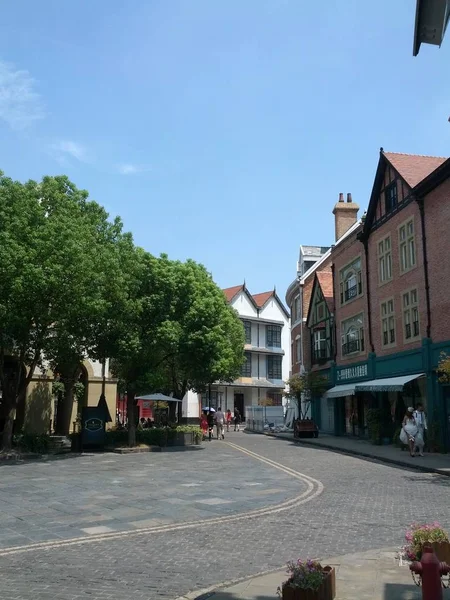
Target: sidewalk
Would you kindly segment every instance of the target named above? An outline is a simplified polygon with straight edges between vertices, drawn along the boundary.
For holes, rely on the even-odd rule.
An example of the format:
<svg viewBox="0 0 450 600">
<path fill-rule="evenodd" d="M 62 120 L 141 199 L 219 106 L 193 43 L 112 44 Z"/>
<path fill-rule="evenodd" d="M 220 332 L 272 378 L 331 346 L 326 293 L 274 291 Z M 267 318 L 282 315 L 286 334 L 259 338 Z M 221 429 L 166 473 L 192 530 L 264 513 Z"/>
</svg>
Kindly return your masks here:
<svg viewBox="0 0 450 600">
<path fill-rule="evenodd" d="M 334 566 L 336 570 L 336 600 L 418 600 L 422 597 L 420 588 L 414 585 L 408 565 L 400 567 L 395 557 L 396 552 L 392 550 L 374 550 L 363 553 L 346 555 L 325 560 L 321 560 L 321 564 Z M 286 578 L 286 574 L 283 570 L 257 577 L 211 592 L 206 592 L 199 596 L 191 595 L 185 597 L 190 600 L 196 598 L 204 600 L 208 598 L 212 600 L 274 600 L 277 596 L 276 592 L 277 588 Z M 445 589 L 444 594 L 445 600 L 450 600 L 450 590 Z"/>
<path fill-rule="evenodd" d="M 423 457 L 416 456 L 415 458 L 411 457 L 407 450 L 402 451 L 398 448 L 393 446 L 380 446 L 374 445 L 367 441 L 345 437 L 320 434 L 319 438 L 305 438 L 295 439 L 295 443 L 307 445 L 343 453 L 375 459 L 383 462 L 416 469 L 427 472 L 434 472 L 446 476 L 450 476 L 450 454 L 427 454 Z M 289 433 L 270 434 L 294 442 L 293 434 Z"/>
</svg>

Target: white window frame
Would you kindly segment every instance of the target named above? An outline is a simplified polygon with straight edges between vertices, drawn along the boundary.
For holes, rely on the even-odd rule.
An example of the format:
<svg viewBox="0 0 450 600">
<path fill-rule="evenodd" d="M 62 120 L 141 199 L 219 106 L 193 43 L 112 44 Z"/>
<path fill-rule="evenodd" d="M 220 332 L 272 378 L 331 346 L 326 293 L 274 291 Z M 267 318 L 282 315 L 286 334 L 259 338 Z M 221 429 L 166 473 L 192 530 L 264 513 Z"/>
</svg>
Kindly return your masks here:
<svg viewBox="0 0 450 600">
<path fill-rule="evenodd" d="M 344 358 L 354 355 L 363 353 L 365 349 L 364 322 L 364 313 L 359 313 L 341 322 L 341 357 Z M 353 351 L 344 353 L 344 346 L 354 341 L 357 341 L 357 348 Z M 357 323 L 358 319 L 360 320 L 360 324 Z"/>
<path fill-rule="evenodd" d="M 402 293 L 403 331 L 404 329 L 404 342 L 408 343 L 420 340 L 421 336 L 420 331 L 420 316 L 419 307 L 418 288 L 413 288 Z"/>
<path fill-rule="evenodd" d="M 380 313 L 381 315 L 381 345 L 383 348 L 392 347 L 396 345 L 397 336 L 396 333 L 395 306 L 394 298 L 389 298 L 381 303 Z"/>
<path fill-rule="evenodd" d="M 378 242 L 378 261 L 379 279 L 379 283 L 382 284 L 392 280 L 392 247 L 391 236 L 389 235 L 384 238 Z"/>
<path fill-rule="evenodd" d="M 398 230 L 399 244 L 399 255 L 400 271 L 402 274 L 408 272 L 416 266 L 417 261 L 415 241 L 415 231 L 414 218 L 410 218 L 399 226 Z"/>
<path fill-rule="evenodd" d="M 362 276 L 362 259 L 360 255 L 339 270 L 340 288 L 340 304 L 345 305 L 362 296 L 363 295 Z M 356 293 L 350 297 L 346 298 L 348 291 L 356 287 Z M 359 261 L 358 267 L 356 266 Z"/>
</svg>

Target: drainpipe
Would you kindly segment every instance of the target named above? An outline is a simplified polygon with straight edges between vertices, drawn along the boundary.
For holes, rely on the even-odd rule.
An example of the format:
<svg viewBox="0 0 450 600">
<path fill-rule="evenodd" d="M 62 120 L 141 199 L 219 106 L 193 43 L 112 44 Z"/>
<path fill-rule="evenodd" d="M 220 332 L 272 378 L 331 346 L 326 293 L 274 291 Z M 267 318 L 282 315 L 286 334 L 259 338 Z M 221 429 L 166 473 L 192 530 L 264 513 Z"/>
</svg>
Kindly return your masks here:
<svg viewBox="0 0 450 600">
<path fill-rule="evenodd" d="M 302 374 L 304 370 L 304 355 L 303 346 L 304 342 L 303 311 L 303 303 L 301 277 L 298 275 L 297 279 L 299 286 L 300 311 L 300 322 L 301 326 L 300 333 L 301 338 L 300 351 L 300 374 Z"/>
<path fill-rule="evenodd" d="M 332 356 L 334 363 L 336 363 L 337 357 L 337 327 L 335 315 L 336 315 L 335 281 L 335 266 L 333 262 L 331 266 L 332 276 L 333 302 L 332 328 L 332 338 L 331 342 L 333 346 L 333 351 Z"/>
<path fill-rule="evenodd" d="M 368 239 L 365 237 L 361 240 L 364 246 L 365 256 L 365 260 L 366 286 L 368 322 L 369 344 L 372 353 L 376 352 L 375 351 L 373 342 L 372 331 L 372 326 L 371 303 L 370 293 L 369 260 L 368 243 Z"/>
<path fill-rule="evenodd" d="M 426 332 L 427 338 L 431 338 L 431 309 L 430 294 L 429 275 L 428 266 L 427 245 L 426 230 L 425 217 L 424 202 L 423 198 L 416 198 L 419 207 L 422 233 L 422 246 L 424 265 L 424 277 L 426 300 L 426 305 L 427 321 Z"/>
</svg>

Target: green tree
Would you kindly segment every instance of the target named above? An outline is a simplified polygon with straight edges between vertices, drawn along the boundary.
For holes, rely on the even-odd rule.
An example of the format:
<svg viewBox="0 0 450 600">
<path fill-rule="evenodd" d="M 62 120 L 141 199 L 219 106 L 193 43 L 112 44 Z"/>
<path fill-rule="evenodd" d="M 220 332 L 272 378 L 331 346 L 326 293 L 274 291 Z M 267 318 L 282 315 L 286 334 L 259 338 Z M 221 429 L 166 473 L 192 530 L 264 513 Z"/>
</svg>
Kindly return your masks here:
<svg viewBox="0 0 450 600">
<path fill-rule="evenodd" d="M 288 390 L 285 394 L 286 397 L 295 401 L 297 405 L 299 418 L 304 419 L 307 415 L 312 402 L 317 398 L 323 395 L 328 386 L 328 379 L 319 373 L 321 372 L 308 371 L 302 375 L 296 373 L 287 380 Z"/>
<path fill-rule="evenodd" d="M 12 429 L 19 398 L 23 397 L 37 366 L 43 364 L 44 357 L 66 378 L 72 380 L 69 386 L 72 394 L 76 376 L 75 371 L 92 346 L 95 327 L 104 311 L 105 305 L 103 285 L 112 273 L 102 266 L 113 244 L 105 248 L 106 240 L 112 241 L 121 231 L 121 221 L 109 222 L 107 213 L 97 204 L 89 201 L 87 192 L 80 190 L 65 177 L 46 177 L 39 183 L 32 181 L 22 184 L 0 176 L 0 382 L 2 387 L 5 418 L 2 446 L 6 449 L 11 447 Z M 11 369 L 11 356 L 16 362 L 17 368 Z"/>
<path fill-rule="evenodd" d="M 190 260 L 183 262 L 169 260 L 165 254 L 158 258 L 145 254 L 143 261 L 142 280 L 133 310 L 129 312 L 128 336 L 114 362 L 116 374 L 125 382 L 128 400 L 127 410 L 134 410 L 134 398 L 137 393 L 161 391 L 181 400 L 188 390 L 203 391 L 209 383 L 216 381 L 232 381 L 238 377 L 243 359 L 244 337 L 243 327 L 236 312 L 228 305 L 224 296 L 204 267 Z M 134 421 L 129 430 L 129 442 L 131 446 L 135 443 Z M 169 408 L 173 418 L 175 406 L 172 402 Z M 177 408 L 181 417 L 181 402 Z"/>
</svg>

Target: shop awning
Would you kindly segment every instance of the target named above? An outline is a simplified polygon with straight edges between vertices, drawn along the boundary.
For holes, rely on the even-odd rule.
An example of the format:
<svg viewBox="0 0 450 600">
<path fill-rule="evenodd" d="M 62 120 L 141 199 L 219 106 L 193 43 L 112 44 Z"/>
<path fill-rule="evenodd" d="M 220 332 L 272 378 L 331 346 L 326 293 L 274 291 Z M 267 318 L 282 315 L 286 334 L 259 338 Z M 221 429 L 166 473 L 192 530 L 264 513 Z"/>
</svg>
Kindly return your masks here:
<svg viewBox="0 0 450 600">
<path fill-rule="evenodd" d="M 328 398 L 333 398 L 349 396 L 355 394 L 355 384 L 348 384 L 344 385 L 339 385 L 332 388 L 323 395 Z"/>
<path fill-rule="evenodd" d="M 356 384 L 356 392 L 398 392 L 403 390 L 404 385 L 416 379 L 424 376 L 424 374 L 416 374 L 412 375 L 388 378 L 378 379 Z"/>
</svg>

